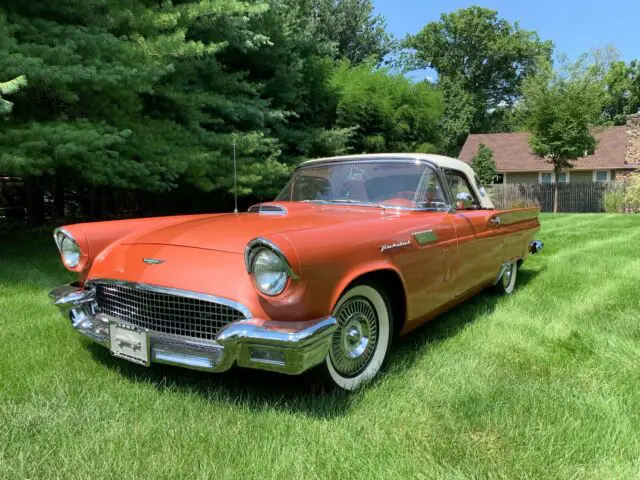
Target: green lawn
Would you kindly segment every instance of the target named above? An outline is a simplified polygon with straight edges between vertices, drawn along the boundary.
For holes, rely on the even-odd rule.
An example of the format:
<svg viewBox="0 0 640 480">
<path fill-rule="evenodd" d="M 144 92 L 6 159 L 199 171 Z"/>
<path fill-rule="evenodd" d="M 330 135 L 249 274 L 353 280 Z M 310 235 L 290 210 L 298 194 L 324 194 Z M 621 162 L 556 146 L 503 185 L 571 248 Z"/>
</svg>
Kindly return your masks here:
<svg viewBox="0 0 640 480">
<path fill-rule="evenodd" d="M 172 478 L 408 478 L 638 478 L 640 470 L 640 216 L 586 215 L 544 216 L 540 238 L 547 244 L 543 253 L 527 261 L 519 273 L 519 287 L 514 295 L 504 299 L 486 292 L 397 343 L 382 378 L 358 394 L 326 392 L 314 387 L 315 376 L 286 377 L 243 370 L 211 375 L 156 365 L 151 370 L 110 358 L 109 353 L 78 336 L 49 303 L 47 290 L 73 277 L 62 269 L 49 236 L 11 237 L 0 241 L 0 478 Z"/>
</svg>

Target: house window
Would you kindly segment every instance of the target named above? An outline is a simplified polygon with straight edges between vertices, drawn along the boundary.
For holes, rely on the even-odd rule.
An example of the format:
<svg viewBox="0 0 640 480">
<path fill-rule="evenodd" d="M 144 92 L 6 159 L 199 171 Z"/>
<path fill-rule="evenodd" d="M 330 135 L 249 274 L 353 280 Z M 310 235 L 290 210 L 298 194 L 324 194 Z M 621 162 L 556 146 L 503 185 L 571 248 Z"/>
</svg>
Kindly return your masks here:
<svg viewBox="0 0 640 480">
<path fill-rule="evenodd" d="M 539 183 L 548 184 L 555 183 L 556 177 L 554 172 L 539 172 Z M 566 171 L 562 172 L 558 175 L 558 183 L 569 183 L 570 179 L 570 173 Z"/>
<path fill-rule="evenodd" d="M 596 182 L 603 182 L 610 181 L 610 171 L 606 170 L 608 171 L 594 171 L 593 176 L 593 181 Z"/>
<path fill-rule="evenodd" d="M 548 184 L 553 183 L 553 173 L 544 172 L 540 172 L 539 175 L 539 183 Z"/>
<path fill-rule="evenodd" d="M 505 183 L 504 180 L 504 175 L 502 174 L 496 174 L 496 176 L 494 176 L 492 183 L 495 184 L 500 184 Z"/>
</svg>

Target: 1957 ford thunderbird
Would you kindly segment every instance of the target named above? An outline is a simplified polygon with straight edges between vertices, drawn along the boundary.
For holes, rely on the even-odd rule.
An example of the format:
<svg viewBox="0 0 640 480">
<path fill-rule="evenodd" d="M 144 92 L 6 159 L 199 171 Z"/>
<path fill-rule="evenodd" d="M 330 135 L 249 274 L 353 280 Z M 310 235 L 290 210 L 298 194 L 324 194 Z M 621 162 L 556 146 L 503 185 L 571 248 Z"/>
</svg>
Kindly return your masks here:
<svg viewBox="0 0 640 480">
<path fill-rule="evenodd" d="M 225 371 L 235 365 L 297 375 L 319 364 L 334 384 L 351 391 L 378 374 L 395 335 L 403 335 L 489 286 L 505 295 L 514 291 L 519 264 L 543 247 L 534 237 L 539 229 L 538 208 L 496 210 L 471 168 L 465 163 L 442 156 L 419 154 L 354 155 L 303 162 L 274 201 L 255 205 L 245 213 L 192 215 L 77 224 L 55 230 L 54 236 L 65 267 L 79 274 L 79 281 L 55 289 L 49 294 L 74 328 L 123 359 L 147 366 L 156 362 L 213 372 Z"/>
</svg>

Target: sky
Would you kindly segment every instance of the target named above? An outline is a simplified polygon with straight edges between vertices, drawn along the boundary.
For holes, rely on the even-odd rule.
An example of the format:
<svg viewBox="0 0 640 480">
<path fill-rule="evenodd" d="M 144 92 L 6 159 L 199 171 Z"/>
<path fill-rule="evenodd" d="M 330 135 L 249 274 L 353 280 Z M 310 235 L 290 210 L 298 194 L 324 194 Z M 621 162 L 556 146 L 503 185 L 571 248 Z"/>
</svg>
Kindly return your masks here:
<svg viewBox="0 0 640 480">
<path fill-rule="evenodd" d="M 443 12 L 450 12 L 473 5 L 478 5 L 498 11 L 499 16 L 512 22 L 519 21 L 522 28 L 537 31 L 542 40 L 552 40 L 555 45 L 555 52 L 567 54 L 571 59 L 575 59 L 582 53 L 596 47 L 602 47 L 611 44 L 618 50 L 623 60 L 627 61 L 640 57 L 640 0 L 480 0 L 476 1 L 444 0 L 374 0 L 375 10 L 386 18 L 388 30 L 398 38 L 417 32 L 430 21 L 437 21 Z M 432 71 L 421 71 L 409 76 L 417 79 L 434 76 Z"/>
</svg>

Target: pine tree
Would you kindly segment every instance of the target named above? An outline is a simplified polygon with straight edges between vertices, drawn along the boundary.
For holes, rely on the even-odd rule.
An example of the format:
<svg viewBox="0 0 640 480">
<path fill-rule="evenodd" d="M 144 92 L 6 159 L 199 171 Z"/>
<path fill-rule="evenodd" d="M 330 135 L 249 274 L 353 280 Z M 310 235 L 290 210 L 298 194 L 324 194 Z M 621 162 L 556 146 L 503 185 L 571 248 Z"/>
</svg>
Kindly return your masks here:
<svg viewBox="0 0 640 480">
<path fill-rule="evenodd" d="M 9 101 L 2 98 L 3 94 L 5 96 L 10 95 L 15 93 L 27 85 L 27 81 L 25 75 L 20 76 L 6 82 L 0 82 L 0 114 L 5 114 L 10 113 L 13 107 L 13 103 Z"/>
<path fill-rule="evenodd" d="M 493 151 L 484 144 L 481 143 L 478 148 L 477 152 L 472 159 L 471 166 L 476 174 L 477 177 L 483 185 L 488 185 L 493 183 L 497 175 L 496 163 L 493 157 Z"/>
</svg>

